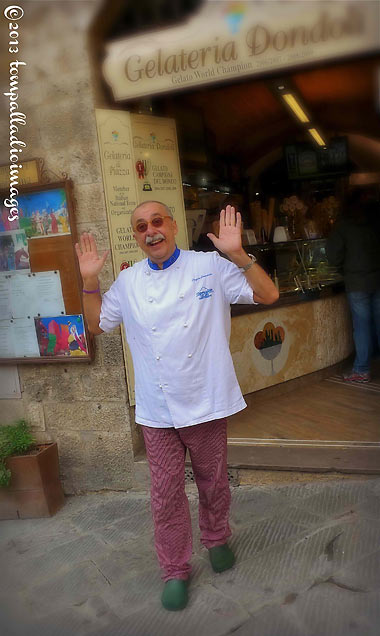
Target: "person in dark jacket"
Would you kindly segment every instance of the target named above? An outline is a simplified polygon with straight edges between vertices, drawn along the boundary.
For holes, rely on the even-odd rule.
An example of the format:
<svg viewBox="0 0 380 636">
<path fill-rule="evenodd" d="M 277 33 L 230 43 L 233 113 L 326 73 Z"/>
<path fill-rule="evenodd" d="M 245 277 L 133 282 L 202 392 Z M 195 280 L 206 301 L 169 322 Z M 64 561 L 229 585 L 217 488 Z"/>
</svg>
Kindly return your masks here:
<svg viewBox="0 0 380 636">
<path fill-rule="evenodd" d="M 370 378 L 370 366 L 374 343 L 373 330 L 375 332 L 380 349 L 380 206 L 376 201 L 368 198 L 363 190 L 355 189 L 348 195 L 343 216 L 336 224 L 327 241 L 326 250 L 330 264 L 339 267 L 343 273 L 346 291 L 352 316 L 354 340 L 356 355 L 351 373 L 342 377 L 349 382 L 368 382 Z"/>
</svg>

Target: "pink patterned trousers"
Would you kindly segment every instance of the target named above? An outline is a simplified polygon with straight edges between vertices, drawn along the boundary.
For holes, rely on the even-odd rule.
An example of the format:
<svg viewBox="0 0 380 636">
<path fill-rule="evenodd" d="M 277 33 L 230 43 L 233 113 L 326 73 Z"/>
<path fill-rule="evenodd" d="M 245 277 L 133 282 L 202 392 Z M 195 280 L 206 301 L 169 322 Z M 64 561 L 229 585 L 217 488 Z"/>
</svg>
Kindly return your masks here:
<svg viewBox="0 0 380 636">
<path fill-rule="evenodd" d="M 180 429 L 142 426 L 151 476 L 151 503 L 155 532 L 155 546 L 164 581 L 175 578 L 180 579 L 187 579 L 191 571 L 190 561 L 192 552 L 192 533 L 189 506 L 185 490 L 185 449 L 189 449 L 195 479 L 199 494 L 199 522 L 201 533 L 201 542 L 207 548 L 224 544 L 231 533 L 229 525 L 229 513 L 231 497 L 227 474 L 227 420 L 224 418 Z"/>
</svg>

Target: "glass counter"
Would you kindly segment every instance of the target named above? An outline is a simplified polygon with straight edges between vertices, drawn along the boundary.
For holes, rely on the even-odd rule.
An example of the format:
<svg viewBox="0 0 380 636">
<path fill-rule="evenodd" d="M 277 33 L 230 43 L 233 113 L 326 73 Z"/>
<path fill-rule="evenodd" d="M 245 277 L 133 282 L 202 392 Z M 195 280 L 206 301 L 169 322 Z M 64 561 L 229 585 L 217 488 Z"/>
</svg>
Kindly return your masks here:
<svg viewBox="0 0 380 636">
<path fill-rule="evenodd" d="M 278 287 L 281 297 L 294 294 L 294 293 L 307 295 L 311 292 L 317 292 L 328 286 L 334 285 L 342 282 L 343 278 L 336 268 L 329 265 L 326 254 L 326 239 L 304 239 L 284 242 L 259 245 L 244 246 L 245 250 L 255 256 L 260 264 L 271 277 Z"/>
</svg>

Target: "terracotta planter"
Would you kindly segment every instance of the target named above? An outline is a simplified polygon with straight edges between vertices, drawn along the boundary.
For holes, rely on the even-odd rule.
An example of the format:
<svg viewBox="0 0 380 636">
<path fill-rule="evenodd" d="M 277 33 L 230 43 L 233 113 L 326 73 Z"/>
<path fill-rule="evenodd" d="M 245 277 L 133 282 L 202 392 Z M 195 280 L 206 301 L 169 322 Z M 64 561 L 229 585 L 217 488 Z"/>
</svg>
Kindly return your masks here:
<svg viewBox="0 0 380 636">
<path fill-rule="evenodd" d="M 57 443 L 37 445 L 36 453 L 9 457 L 6 461 L 6 465 L 12 471 L 11 483 L 9 487 L 0 488 L 0 519 L 32 518 L 47 517 L 53 516 L 64 503 L 64 495 L 59 476 L 59 464 Z"/>
</svg>

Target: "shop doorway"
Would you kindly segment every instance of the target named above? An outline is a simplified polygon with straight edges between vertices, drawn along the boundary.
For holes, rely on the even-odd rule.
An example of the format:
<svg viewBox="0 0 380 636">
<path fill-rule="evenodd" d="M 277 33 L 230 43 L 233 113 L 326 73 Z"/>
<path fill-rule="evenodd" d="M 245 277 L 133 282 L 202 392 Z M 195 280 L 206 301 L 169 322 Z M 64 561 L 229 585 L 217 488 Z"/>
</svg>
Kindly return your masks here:
<svg viewBox="0 0 380 636">
<path fill-rule="evenodd" d="M 218 205 L 233 201 L 245 212 L 246 225 L 252 228 L 260 242 L 260 230 L 253 226 L 249 205 L 256 201 L 266 208 L 271 196 L 282 198 L 293 195 L 308 201 L 314 196 L 322 203 L 332 199 L 338 207 L 350 183 L 363 179 L 379 199 L 380 143 L 376 137 L 378 116 L 374 94 L 378 69 L 378 59 L 368 59 L 289 74 L 275 81 L 271 78 L 198 90 L 153 100 L 152 109 L 162 115 L 173 117 L 177 121 L 186 207 L 191 208 L 195 189 L 212 223 L 216 218 Z M 244 395 L 249 408 L 230 418 L 229 431 L 230 463 L 234 465 L 278 468 L 375 471 L 380 457 L 380 364 L 374 364 L 372 382 L 368 385 L 347 386 L 341 379 L 341 374 L 350 364 L 349 350 L 334 366 L 322 360 L 318 371 L 306 373 L 288 381 L 282 381 Z M 282 83 L 293 87 L 313 113 L 313 118 L 328 137 L 345 137 L 349 151 L 346 170 L 339 174 L 328 173 L 296 181 L 289 178 L 283 148 L 292 143 L 302 142 L 304 134 L 295 121 L 276 99 L 273 93 L 273 85 Z M 194 248 L 209 249 L 201 236 Z M 293 304 L 294 312 L 301 311 L 301 305 Z"/>
<path fill-rule="evenodd" d="M 372 186 L 378 197 L 380 162 L 380 142 L 378 138 L 378 104 L 375 97 L 378 78 L 378 59 L 372 57 L 288 72 L 278 77 L 272 72 L 257 79 L 238 80 L 168 93 L 162 97 L 147 97 L 122 102 L 117 105 L 133 112 L 141 112 L 176 119 L 186 209 L 206 210 L 205 225 L 193 235 L 193 249 L 208 249 L 203 235 L 213 227 L 218 211 L 228 198 L 242 209 L 247 230 L 253 229 L 257 241 L 273 239 L 273 229 L 262 223 L 255 227 L 255 206 L 267 211 L 270 199 L 296 197 L 300 200 L 315 195 L 317 205 L 332 197 L 338 202 L 352 179 Z M 373 386 L 366 388 L 341 386 L 337 376 L 352 350 L 348 343 L 349 324 L 345 322 L 345 344 L 335 356 L 333 365 L 326 349 L 316 368 L 306 365 L 300 372 L 294 363 L 294 375 L 284 377 L 272 363 L 272 375 L 254 390 L 243 391 L 249 408 L 230 420 L 230 463 L 235 466 L 321 470 L 376 470 L 380 457 L 380 419 L 376 421 L 379 396 L 376 370 Z M 329 138 L 345 139 L 349 150 L 345 170 L 338 174 L 314 174 L 313 178 L 289 179 L 284 147 L 305 143 L 305 131 L 284 107 L 273 89 L 282 83 L 290 88 L 307 106 L 320 131 Z M 322 298 L 310 298 L 310 307 L 314 301 L 319 303 L 317 323 L 323 313 Z M 307 304 L 293 303 L 294 314 L 300 313 Z M 336 309 L 330 301 L 330 318 Z M 248 246 L 250 240 L 248 232 L 245 239 Z M 299 348 L 298 359 L 304 354 Z M 338 309 L 344 315 L 343 305 Z"/>
</svg>

